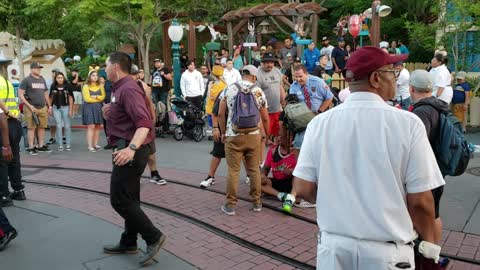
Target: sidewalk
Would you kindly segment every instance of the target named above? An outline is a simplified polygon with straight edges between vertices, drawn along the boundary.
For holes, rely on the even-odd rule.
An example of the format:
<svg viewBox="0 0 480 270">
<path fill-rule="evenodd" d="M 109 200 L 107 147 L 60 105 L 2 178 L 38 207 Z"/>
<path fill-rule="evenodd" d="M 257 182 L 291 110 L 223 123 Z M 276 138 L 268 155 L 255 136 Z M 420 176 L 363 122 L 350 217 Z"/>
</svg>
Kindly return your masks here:
<svg viewBox="0 0 480 270">
<path fill-rule="evenodd" d="M 35 270 L 39 269 L 60 270 L 100 270 L 117 270 L 121 269 L 130 270 L 141 268 L 138 262 L 139 257 L 145 249 L 144 243 L 138 247 L 142 250 L 136 255 L 109 255 L 102 252 L 103 245 L 117 242 L 122 231 L 120 227 L 95 217 L 69 209 L 44 203 L 29 200 L 22 202 L 16 202 L 14 207 L 3 208 L 20 235 L 10 243 L 8 248 L 0 253 L 1 269 Z M 192 270 L 197 268 L 163 249 L 157 257 L 158 262 L 141 269 L 159 269 Z"/>
</svg>

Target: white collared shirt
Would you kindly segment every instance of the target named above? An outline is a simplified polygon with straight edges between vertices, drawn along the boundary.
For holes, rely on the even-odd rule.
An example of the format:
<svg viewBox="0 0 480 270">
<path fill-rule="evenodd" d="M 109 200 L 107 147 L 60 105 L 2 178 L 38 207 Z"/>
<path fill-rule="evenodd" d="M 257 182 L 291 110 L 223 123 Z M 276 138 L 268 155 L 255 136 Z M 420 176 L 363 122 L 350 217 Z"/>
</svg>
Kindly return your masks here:
<svg viewBox="0 0 480 270">
<path fill-rule="evenodd" d="M 409 85 L 410 74 L 409 71 L 405 68 L 404 67 L 401 71 L 397 80 L 397 100 L 401 100 L 402 99 L 404 100 L 410 98 Z"/>
<path fill-rule="evenodd" d="M 227 86 L 229 86 L 234 83 L 242 80 L 241 74 L 240 73 L 237 69 L 233 68 L 229 71 L 226 67 L 224 70 L 223 76 L 225 83 L 226 81 Z"/>
<path fill-rule="evenodd" d="M 388 105 L 377 95 L 369 92 L 355 92 L 350 95 L 343 104 L 317 116 L 308 124 L 294 176 L 317 184 L 317 223 L 322 231 L 354 238 L 383 242 L 392 241 L 407 243 L 417 238 L 407 207 L 406 195 L 430 190 L 445 184 L 428 140 L 425 127 L 421 120 L 415 115 Z"/>
<path fill-rule="evenodd" d="M 433 84 L 433 90 L 432 94 L 433 96 L 437 96 L 437 92 L 439 87 L 443 87 L 444 89 L 441 96 L 437 97 L 440 99 L 450 104 L 453 97 L 453 89 L 451 86 L 452 77 L 446 66 L 443 63 L 442 65 L 431 69 L 430 72 L 432 74 L 434 86 Z"/>
<path fill-rule="evenodd" d="M 205 85 L 204 80 L 202 75 L 199 71 L 195 70 L 191 72 L 187 69 L 182 75 L 181 77 L 180 86 L 182 94 L 184 97 L 188 97 L 203 96 L 205 91 Z"/>
</svg>

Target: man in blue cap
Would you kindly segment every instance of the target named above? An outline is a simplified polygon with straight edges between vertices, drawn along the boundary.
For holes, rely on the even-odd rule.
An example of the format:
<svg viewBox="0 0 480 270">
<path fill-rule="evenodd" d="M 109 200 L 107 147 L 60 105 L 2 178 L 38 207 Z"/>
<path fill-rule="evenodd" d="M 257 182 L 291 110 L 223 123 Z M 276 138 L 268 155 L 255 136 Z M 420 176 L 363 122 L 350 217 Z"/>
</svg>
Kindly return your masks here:
<svg viewBox="0 0 480 270">
<path fill-rule="evenodd" d="M 304 64 L 307 69 L 308 73 L 312 73 L 315 67 L 318 63 L 320 55 L 320 51 L 316 48 L 315 44 L 313 41 L 308 45 L 308 49 L 304 51 L 304 56 L 303 54 L 304 60 Z"/>
<path fill-rule="evenodd" d="M 348 59 L 348 53 L 345 49 L 345 43 L 343 38 L 338 38 L 337 41 L 338 41 L 338 45 L 333 49 L 332 54 L 332 60 L 334 67 L 336 73 L 342 73 L 345 67 L 346 63 Z"/>
</svg>

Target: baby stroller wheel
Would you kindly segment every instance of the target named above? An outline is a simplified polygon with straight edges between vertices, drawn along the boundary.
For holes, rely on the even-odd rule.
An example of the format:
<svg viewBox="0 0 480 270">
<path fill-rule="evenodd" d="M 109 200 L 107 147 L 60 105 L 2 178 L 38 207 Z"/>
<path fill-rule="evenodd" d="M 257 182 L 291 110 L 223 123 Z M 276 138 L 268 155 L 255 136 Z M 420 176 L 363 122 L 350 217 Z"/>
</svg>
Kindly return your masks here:
<svg viewBox="0 0 480 270">
<path fill-rule="evenodd" d="M 182 140 L 184 136 L 184 134 L 181 126 L 177 126 L 174 131 L 174 139 L 178 141 Z"/>
<path fill-rule="evenodd" d="M 196 142 L 200 142 L 203 138 L 204 134 L 203 136 L 203 127 L 201 126 L 195 126 L 193 132 L 193 138 L 195 141 Z"/>
</svg>

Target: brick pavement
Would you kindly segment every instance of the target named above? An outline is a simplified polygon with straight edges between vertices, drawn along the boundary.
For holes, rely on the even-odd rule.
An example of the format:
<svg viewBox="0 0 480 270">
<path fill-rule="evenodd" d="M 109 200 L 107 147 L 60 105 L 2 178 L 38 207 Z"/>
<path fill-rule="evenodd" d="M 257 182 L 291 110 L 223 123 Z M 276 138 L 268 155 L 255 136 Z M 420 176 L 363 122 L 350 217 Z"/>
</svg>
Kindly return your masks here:
<svg viewBox="0 0 480 270">
<path fill-rule="evenodd" d="M 142 185 L 142 197 L 145 202 L 166 206 L 171 209 L 199 219 L 244 239 L 282 254 L 313 265 L 315 261 L 315 242 L 313 241 L 316 227 L 309 224 L 266 209 L 262 212 L 260 221 L 253 213 L 248 211 L 249 205 L 244 202 L 240 202 L 236 217 L 225 217 L 218 209 L 224 200 L 224 196 L 210 193 L 206 198 L 204 191 L 183 186 L 173 185 L 162 186 Z M 74 179 L 66 179 L 71 172 L 51 170 L 28 176 L 28 179 L 46 181 L 54 181 L 64 184 L 108 192 L 108 181 L 104 173 L 95 173 L 73 172 L 75 175 Z M 444 230 L 442 244 L 442 253 L 473 259 L 480 260 L 480 236 L 476 235 Z M 23 165 L 53 166 L 100 170 L 111 170 L 111 165 L 106 163 L 66 160 L 49 160 L 32 157 L 22 157 Z M 204 175 L 194 172 L 161 168 L 163 177 L 185 183 L 197 185 Z M 455 262 L 448 269 L 480 269 L 473 265 Z M 295 212 L 311 219 L 315 219 L 315 213 L 313 209 L 300 209 Z M 240 195 L 248 196 L 248 185 L 240 185 Z M 220 178 L 219 184 L 215 186 L 215 190 L 224 191 L 224 180 Z M 267 200 L 269 204 L 280 205 L 277 201 Z"/>
</svg>

